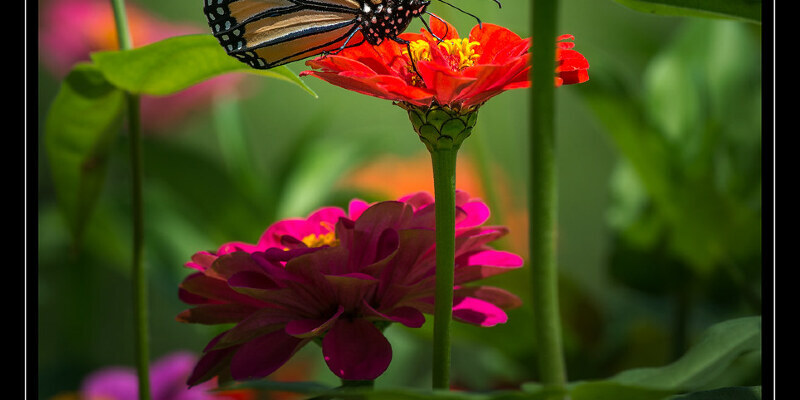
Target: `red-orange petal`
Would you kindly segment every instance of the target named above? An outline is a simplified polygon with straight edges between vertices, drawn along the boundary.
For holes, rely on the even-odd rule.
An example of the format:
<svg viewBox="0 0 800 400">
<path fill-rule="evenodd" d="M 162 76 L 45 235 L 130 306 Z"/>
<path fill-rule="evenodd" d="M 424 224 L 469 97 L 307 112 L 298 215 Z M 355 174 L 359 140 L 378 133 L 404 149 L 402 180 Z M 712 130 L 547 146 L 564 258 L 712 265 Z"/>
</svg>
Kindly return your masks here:
<svg viewBox="0 0 800 400">
<path fill-rule="evenodd" d="M 471 31 L 469 37 L 469 41 L 478 41 L 481 45 L 481 56 L 476 63 L 480 64 L 488 64 L 494 62 L 500 52 L 512 45 L 515 45 L 523 40 L 519 36 L 506 28 L 496 25 L 484 22 L 482 27 L 477 24 Z"/>
</svg>

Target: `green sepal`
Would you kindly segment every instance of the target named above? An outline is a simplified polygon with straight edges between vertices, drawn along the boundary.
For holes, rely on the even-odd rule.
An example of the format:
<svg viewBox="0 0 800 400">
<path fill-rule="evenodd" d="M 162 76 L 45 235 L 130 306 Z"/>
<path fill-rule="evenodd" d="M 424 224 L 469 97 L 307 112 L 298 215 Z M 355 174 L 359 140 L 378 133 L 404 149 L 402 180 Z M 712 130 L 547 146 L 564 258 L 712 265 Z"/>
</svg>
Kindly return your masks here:
<svg viewBox="0 0 800 400">
<path fill-rule="evenodd" d="M 418 106 L 406 103 L 395 103 L 407 111 L 413 127 L 420 139 L 431 152 L 439 150 L 458 150 L 465 139 L 470 136 L 477 121 L 477 108 L 472 108 L 465 110 L 458 110 L 434 104 L 430 106 Z"/>
</svg>

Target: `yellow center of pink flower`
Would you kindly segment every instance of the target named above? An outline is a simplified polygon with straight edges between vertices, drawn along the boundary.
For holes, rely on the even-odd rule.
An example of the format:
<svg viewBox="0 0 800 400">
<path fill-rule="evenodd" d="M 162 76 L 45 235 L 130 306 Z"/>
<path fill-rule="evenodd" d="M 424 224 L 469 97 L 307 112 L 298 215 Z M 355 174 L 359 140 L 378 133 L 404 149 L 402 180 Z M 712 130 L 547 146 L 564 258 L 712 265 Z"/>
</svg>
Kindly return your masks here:
<svg viewBox="0 0 800 400">
<path fill-rule="evenodd" d="M 327 222 L 321 222 L 320 224 L 330 232 L 323 234 L 312 234 L 308 235 L 301 239 L 302 242 L 311 248 L 321 247 L 326 245 L 331 247 L 335 246 L 339 244 L 339 240 L 335 237 L 335 231 L 333 225 Z"/>
</svg>

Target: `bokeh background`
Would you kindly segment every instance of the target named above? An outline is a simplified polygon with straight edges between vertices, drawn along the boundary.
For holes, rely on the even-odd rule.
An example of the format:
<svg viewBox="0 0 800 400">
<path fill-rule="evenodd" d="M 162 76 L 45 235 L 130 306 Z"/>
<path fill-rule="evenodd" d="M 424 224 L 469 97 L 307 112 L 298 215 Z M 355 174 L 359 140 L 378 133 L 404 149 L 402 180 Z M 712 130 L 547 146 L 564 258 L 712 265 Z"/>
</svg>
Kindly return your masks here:
<svg viewBox="0 0 800 400">
<path fill-rule="evenodd" d="M 736 21 L 656 16 L 635 12 L 611 0 L 563 0 L 558 32 L 574 34 L 576 48 L 590 61 L 590 82 L 557 89 L 558 257 L 568 375 L 571 381 L 606 377 L 627 368 L 664 365 L 677 358 L 711 323 L 761 313 L 761 27 Z M 177 323 L 174 318 L 185 306 L 177 299 L 177 285 L 190 272 L 183 265 L 193 253 L 231 241 L 255 242 L 268 225 L 280 218 L 303 216 L 323 205 L 345 206 L 353 196 L 374 202 L 433 187 L 429 161 L 403 110 L 388 102 L 339 89 L 312 77 L 302 78 L 318 95 L 318 99 L 286 82 L 248 75 L 226 75 L 167 98 L 143 98 L 145 177 L 146 268 L 149 275 L 150 351 L 153 359 L 180 349 L 198 353 L 220 328 Z M 41 400 L 78 389 L 85 374 L 108 365 L 134 365 L 130 264 L 130 178 L 125 131 L 116 139 L 105 187 L 81 241 L 74 241 L 57 206 L 44 151 L 39 154 L 38 385 Z M 528 90 L 514 90 L 492 99 L 480 111 L 477 127 L 460 152 L 456 186 L 488 201 L 493 211 L 491 223 L 508 225 L 512 233 L 495 246 L 526 255 L 527 231 L 526 206 Z M 521 269 L 492 279 L 491 283 L 519 294 L 527 305 L 509 312 L 509 323 L 491 329 L 454 324 L 453 382 L 462 389 L 517 388 L 521 382 L 537 380 L 530 308 L 530 265 Z M 73 62 L 88 60 L 88 52 L 116 47 L 113 22 L 107 0 L 39 0 L 39 127 Z M 208 32 L 199 0 L 128 0 L 135 46 L 180 34 Z M 376 386 L 429 387 L 431 318 L 422 329 L 391 326 L 386 333 L 395 350 L 393 362 Z M 529 37 L 529 1 L 505 0 L 501 10 L 490 0 L 458 0 L 458 7 Z M 278 374 L 278 379 L 336 383 L 336 377 L 326 369 L 318 347 L 308 346 Z M 731 385 L 760 385 L 760 357 L 754 354 L 737 361 L 721 378 Z M 472 18 L 436 1 L 428 9 L 454 24 L 463 35 L 476 23 Z M 301 61 L 288 65 L 295 73 L 306 69 Z M 409 29 L 423 28 L 416 20 Z"/>
</svg>

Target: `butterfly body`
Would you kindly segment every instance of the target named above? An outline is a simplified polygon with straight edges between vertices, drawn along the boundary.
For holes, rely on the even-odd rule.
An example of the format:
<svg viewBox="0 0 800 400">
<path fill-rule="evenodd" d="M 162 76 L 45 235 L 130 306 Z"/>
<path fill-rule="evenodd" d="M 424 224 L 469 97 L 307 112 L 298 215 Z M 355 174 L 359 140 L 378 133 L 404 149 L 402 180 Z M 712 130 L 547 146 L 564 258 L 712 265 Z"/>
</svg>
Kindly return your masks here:
<svg viewBox="0 0 800 400">
<path fill-rule="evenodd" d="M 387 39 L 399 41 L 397 36 L 407 28 L 412 19 L 423 14 L 431 0 L 204 0 L 204 12 L 213 34 L 228 54 L 256 69 L 267 69 L 319 54 L 335 52 L 344 48 L 356 46 L 366 42 L 372 45 L 378 45 Z"/>
</svg>

